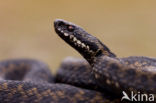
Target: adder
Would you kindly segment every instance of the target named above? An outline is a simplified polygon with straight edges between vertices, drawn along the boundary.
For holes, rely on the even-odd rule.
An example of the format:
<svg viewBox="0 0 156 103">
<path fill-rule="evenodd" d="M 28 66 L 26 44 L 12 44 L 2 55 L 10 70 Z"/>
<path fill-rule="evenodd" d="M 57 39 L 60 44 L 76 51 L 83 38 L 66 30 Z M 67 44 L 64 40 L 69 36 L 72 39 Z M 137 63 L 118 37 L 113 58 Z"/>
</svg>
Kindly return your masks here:
<svg viewBox="0 0 156 103">
<path fill-rule="evenodd" d="M 156 97 L 156 60 L 155 58 L 145 57 L 141 56 L 141 57 L 137 56 L 133 56 L 122 58 L 117 57 L 114 53 L 111 52 L 109 48 L 98 39 L 85 31 L 81 27 L 76 25 L 72 23 L 61 19 L 57 19 L 54 23 L 55 30 L 59 37 L 60 37 L 67 43 L 77 51 L 87 60 L 91 67 L 90 69 L 93 73 L 95 82 L 96 82 L 97 87 L 103 89 L 107 90 L 115 95 L 119 95 L 121 96 L 123 91 L 124 91 L 128 94 L 129 94 L 133 91 L 135 93 L 140 93 L 153 94 L 153 98 Z"/>
<path fill-rule="evenodd" d="M 71 59 L 72 62 L 68 59 L 63 62 L 61 68 L 56 77 L 51 74 L 47 65 L 37 60 L 24 59 L 14 60 L 9 60 L 0 62 L 0 103 L 54 103 L 120 103 L 120 98 L 116 97 L 112 99 L 113 95 L 117 94 L 121 95 L 122 91 L 130 92 L 132 89 L 135 93 L 139 91 L 145 93 L 155 93 L 156 82 L 155 69 L 156 58 L 140 57 L 117 58 L 114 53 L 113 53 L 102 43 L 95 37 L 89 34 L 78 26 L 69 22 L 59 19 L 54 22 L 54 28 L 58 35 L 78 51 L 79 51 L 84 58 L 89 62 L 89 65 L 86 61 L 82 60 Z M 135 79 L 136 81 L 133 83 L 128 81 Z M 71 72 L 74 76 L 68 76 Z M 107 94 L 106 89 L 111 94 Z M 76 60 L 75 65 L 73 60 Z M 58 83 L 57 80 L 62 81 Z M 69 63 L 73 63 L 70 65 L 69 67 Z M 73 66 L 72 69 L 70 66 Z"/>
</svg>

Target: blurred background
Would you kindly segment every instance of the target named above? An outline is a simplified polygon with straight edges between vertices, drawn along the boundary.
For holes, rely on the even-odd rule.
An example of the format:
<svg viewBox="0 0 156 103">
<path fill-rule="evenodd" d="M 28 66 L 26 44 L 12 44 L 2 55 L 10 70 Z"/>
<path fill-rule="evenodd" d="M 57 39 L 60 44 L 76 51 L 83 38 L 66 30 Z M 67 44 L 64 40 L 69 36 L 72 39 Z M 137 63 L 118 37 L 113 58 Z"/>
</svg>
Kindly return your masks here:
<svg viewBox="0 0 156 103">
<path fill-rule="evenodd" d="M 70 56 L 81 57 L 76 51 L 69 46 L 62 40 L 58 37 L 54 31 L 53 25 L 53 21 L 57 18 L 65 19 L 79 25 L 91 34 L 95 35 L 97 37 L 104 43 L 114 52 L 120 57 L 124 57 L 134 55 L 141 56 L 145 56 L 156 57 L 156 38 L 156 1 L 154 0 L 0 0 L 0 60 L 3 60 L 17 58 L 32 58 L 36 59 L 41 60 L 50 65 L 52 71 L 55 72 L 58 67 L 60 63 L 65 57 Z"/>
</svg>

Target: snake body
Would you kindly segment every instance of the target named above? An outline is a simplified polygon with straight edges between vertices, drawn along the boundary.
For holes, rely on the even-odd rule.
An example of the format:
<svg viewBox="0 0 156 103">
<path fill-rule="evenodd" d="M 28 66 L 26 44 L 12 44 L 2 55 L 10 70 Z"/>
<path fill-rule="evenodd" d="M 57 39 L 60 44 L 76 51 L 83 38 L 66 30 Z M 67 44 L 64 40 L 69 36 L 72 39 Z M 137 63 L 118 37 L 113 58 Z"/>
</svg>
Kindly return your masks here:
<svg viewBox="0 0 156 103">
<path fill-rule="evenodd" d="M 46 84 L 39 83 L 35 83 L 35 81 L 30 82 L 16 81 L 3 80 L 5 81 L 0 81 L 1 86 L 0 91 L 0 99 L 1 103 L 97 103 L 95 102 L 100 103 L 106 102 L 104 103 L 108 103 L 111 102 L 104 98 L 105 97 L 102 93 L 94 91 L 83 89 L 78 88 L 73 86 L 62 84 L 52 84 L 44 83 Z"/>
<path fill-rule="evenodd" d="M 51 73 L 47 65 L 42 62 L 36 60 L 24 59 L 19 59 L 17 60 L 8 60 L 0 62 L 0 103 L 108 103 L 112 102 L 113 103 L 117 103 L 116 100 L 113 101 L 108 98 L 105 97 L 109 97 L 108 96 L 104 94 L 97 91 L 80 88 L 71 85 L 60 83 L 54 83 L 54 77 Z"/>
<path fill-rule="evenodd" d="M 68 58 L 64 59 L 59 68 L 56 74 L 56 82 L 63 83 L 71 84 L 72 85 L 83 88 L 90 89 L 98 91 L 98 90 L 99 89 L 99 91 L 101 91 L 100 88 L 98 88 L 97 87 L 96 81 L 94 80 L 91 69 L 90 69 L 91 67 L 86 60 L 78 58 L 70 57 L 66 57 Z"/>
<path fill-rule="evenodd" d="M 132 91 L 135 93 L 142 93 L 153 94 L 155 98 L 156 96 L 156 60 L 155 58 L 143 57 L 134 57 L 136 56 L 130 57 L 120 58 L 110 51 L 110 49 L 100 41 L 100 40 L 93 36 L 88 33 L 80 27 L 72 23 L 68 22 L 64 20 L 59 19 L 54 22 L 54 24 L 56 33 L 67 43 L 75 49 L 88 61 L 91 66 L 95 80 L 99 88 L 105 89 L 114 94 L 118 95 L 122 95 L 122 91 L 126 91 L 129 95 Z"/>
</svg>

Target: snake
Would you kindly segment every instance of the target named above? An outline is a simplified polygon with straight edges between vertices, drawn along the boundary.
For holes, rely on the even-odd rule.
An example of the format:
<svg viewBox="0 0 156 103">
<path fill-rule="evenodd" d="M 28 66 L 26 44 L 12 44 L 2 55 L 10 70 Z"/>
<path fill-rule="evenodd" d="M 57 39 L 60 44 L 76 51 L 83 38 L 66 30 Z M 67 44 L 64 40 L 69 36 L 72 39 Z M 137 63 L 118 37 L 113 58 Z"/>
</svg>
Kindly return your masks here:
<svg viewBox="0 0 156 103">
<path fill-rule="evenodd" d="M 98 88 L 104 89 L 115 95 L 119 95 L 121 96 L 124 90 L 128 95 L 132 92 L 137 93 L 149 94 L 153 94 L 154 99 L 156 96 L 156 58 L 141 56 L 133 56 L 121 58 L 117 57 L 108 47 L 97 38 L 94 36 L 85 31 L 84 29 L 77 25 L 67 21 L 61 19 L 57 19 L 54 23 L 55 30 L 59 37 L 81 54 L 82 56 L 89 64 L 91 66 L 90 69 L 93 73 L 94 79 Z"/>
<path fill-rule="evenodd" d="M 107 94 L 106 89 L 110 92 L 119 94 L 121 90 L 125 90 L 125 87 L 135 89 L 137 91 L 141 90 L 150 93 L 155 93 L 155 65 L 155 58 L 140 57 L 117 58 L 115 54 L 110 51 L 106 46 L 95 37 L 89 34 L 80 27 L 74 24 L 61 19 L 57 19 L 54 23 L 54 27 L 57 34 L 64 40 L 78 51 L 86 60 L 82 59 L 66 59 L 61 65 L 56 76 L 52 75 L 50 68 L 46 64 L 41 61 L 29 59 L 17 59 L 1 61 L 0 64 L 0 103 L 62 103 L 121 103 L 120 98 L 116 97 L 112 99 L 114 94 Z M 128 81 L 130 77 L 132 78 L 136 78 L 137 82 L 133 82 L 131 87 L 131 85 Z M 122 75 L 122 76 L 126 78 L 118 78 Z M 150 87 L 143 88 L 148 85 Z M 115 75 L 115 72 L 120 73 Z M 142 83 L 141 85 L 136 83 Z M 149 82 L 151 84 L 145 84 Z"/>
</svg>

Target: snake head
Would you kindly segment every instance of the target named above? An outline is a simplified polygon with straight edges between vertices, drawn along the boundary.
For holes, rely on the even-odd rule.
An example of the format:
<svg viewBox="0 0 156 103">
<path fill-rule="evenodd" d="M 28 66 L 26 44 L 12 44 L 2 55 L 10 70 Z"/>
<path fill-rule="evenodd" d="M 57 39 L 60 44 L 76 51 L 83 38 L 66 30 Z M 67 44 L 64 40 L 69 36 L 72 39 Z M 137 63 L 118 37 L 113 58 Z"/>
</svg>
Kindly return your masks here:
<svg viewBox="0 0 156 103">
<path fill-rule="evenodd" d="M 110 52 L 110 50 L 95 37 L 91 35 L 81 28 L 81 27 L 74 24 L 61 19 L 56 19 L 54 22 L 54 27 L 57 34 L 66 42 L 78 51 L 89 63 L 92 63 L 94 58 L 99 55 L 104 54 L 110 56 L 115 56 L 114 54 Z"/>
</svg>

